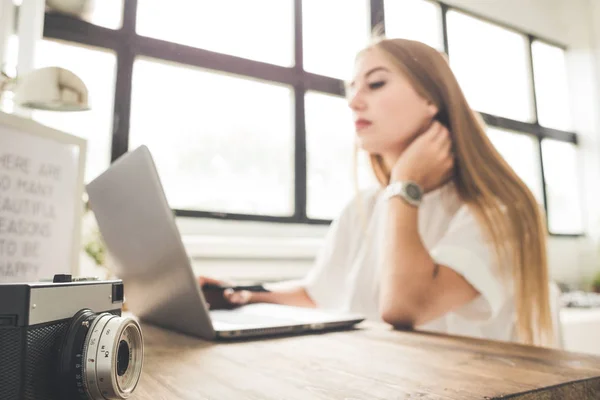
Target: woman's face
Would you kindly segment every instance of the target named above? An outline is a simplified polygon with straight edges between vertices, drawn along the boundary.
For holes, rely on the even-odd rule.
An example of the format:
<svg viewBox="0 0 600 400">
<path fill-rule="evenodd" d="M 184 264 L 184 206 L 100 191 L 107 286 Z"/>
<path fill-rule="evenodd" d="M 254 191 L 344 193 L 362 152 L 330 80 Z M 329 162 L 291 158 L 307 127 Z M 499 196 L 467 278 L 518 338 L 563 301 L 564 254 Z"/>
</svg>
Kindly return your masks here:
<svg viewBox="0 0 600 400">
<path fill-rule="evenodd" d="M 349 105 L 353 112 L 356 132 L 360 147 L 371 154 L 401 153 L 415 137 L 426 129 L 437 112 L 437 108 L 419 95 L 408 80 L 388 59 L 378 48 L 371 48 L 364 52 L 356 62 L 354 78 L 349 87 L 348 96 Z"/>
</svg>

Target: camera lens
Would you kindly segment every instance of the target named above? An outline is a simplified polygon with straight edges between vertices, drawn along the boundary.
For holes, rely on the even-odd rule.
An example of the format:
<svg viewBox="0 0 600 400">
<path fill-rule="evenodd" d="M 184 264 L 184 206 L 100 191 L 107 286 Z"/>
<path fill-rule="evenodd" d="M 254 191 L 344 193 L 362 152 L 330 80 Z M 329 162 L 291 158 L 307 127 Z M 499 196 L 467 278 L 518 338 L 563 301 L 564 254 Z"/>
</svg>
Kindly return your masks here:
<svg viewBox="0 0 600 400">
<path fill-rule="evenodd" d="M 58 382 L 62 396 L 61 398 L 102 400 L 111 399 L 124 399 L 129 397 L 135 389 L 141 375 L 143 359 L 143 343 L 140 325 L 134 319 L 120 316 L 109 313 L 95 313 L 87 309 L 79 311 L 73 318 L 64 336 L 59 351 Z"/>
<path fill-rule="evenodd" d="M 121 340 L 118 350 L 117 361 L 117 376 L 123 376 L 127 370 L 129 365 L 130 350 L 128 345 L 126 341 Z"/>
<path fill-rule="evenodd" d="M 84 374 L 87 379 L 86 388 L 92 399 L 121 399 L 129 397 L 135 389 L 141 375 L 143 358 L 143 345 L 140 326 L 136 321 L 130 318 L 125 318 L 107 314 L 100 316 L 88 335 L 85 347 L 84 368 Z"/>
</svg>

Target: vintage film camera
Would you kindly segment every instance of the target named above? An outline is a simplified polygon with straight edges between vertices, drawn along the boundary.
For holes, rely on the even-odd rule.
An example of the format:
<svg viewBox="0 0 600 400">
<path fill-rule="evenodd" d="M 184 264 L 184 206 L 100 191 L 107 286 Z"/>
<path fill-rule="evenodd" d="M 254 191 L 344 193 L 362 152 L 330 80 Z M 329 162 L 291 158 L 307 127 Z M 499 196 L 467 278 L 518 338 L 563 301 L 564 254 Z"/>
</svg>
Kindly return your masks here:
<svg viewBox="0 0 600 400">
<path fill-rule="evenodd" d="M 0 284 L 0 400 L 125 399 L 135 390 L 142 372 L 143 356 L 143 339 L 140 326 L 134 319 L 121 316 L 125 288 L 121 280 L 73 280 L 70 275 L 55 275 L 52 282 L 18 283 Z"/>
</svg>

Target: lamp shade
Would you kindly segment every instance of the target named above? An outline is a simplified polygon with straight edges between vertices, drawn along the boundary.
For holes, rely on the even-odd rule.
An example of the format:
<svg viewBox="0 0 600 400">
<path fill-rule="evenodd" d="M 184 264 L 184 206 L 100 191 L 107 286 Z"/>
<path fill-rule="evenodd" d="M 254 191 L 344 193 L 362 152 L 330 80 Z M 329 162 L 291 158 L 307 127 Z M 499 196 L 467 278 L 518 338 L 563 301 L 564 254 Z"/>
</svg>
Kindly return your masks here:
<svg viewBox="0 0 600 400">
<path fill-rule="evenodd" d="M 82 80 L 72 72 L 63 68 L 57 67 L 47 67 L 34 70 L 22 76 L 18 76 L 14 90 L 14 102 L 22 107 L 44 110 L 57 111 L 84 111 L 90 109 L 88 102 L 88 91 L 86 86 Z"/>
</svg>

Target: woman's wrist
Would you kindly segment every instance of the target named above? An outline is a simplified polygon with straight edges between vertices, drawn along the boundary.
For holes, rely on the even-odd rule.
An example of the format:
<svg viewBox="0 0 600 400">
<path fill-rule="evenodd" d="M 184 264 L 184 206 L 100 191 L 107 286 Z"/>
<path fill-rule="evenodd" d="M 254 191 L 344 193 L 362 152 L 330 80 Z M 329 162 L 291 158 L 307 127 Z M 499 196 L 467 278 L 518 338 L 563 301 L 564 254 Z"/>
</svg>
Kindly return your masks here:
<svg viewBox="0 0 600 400">
<path fill-rule="evenodd" d="M 267 302 L 265 298 L 268 293 L 264 292 L 249 292 L 248 291 L 249 295 L 247 302 L 248 304 L 257 303 L 262 303 Z"/>
<path fill-rule="evenodd" d="M 422 176 L 415 171 L 408 169 L 402 169 L 392 169 L 390 177 L 390 183 L 397 182 L 406 182 L 410 181 L 415 183 L 422 187 Z"/>
</svg>

